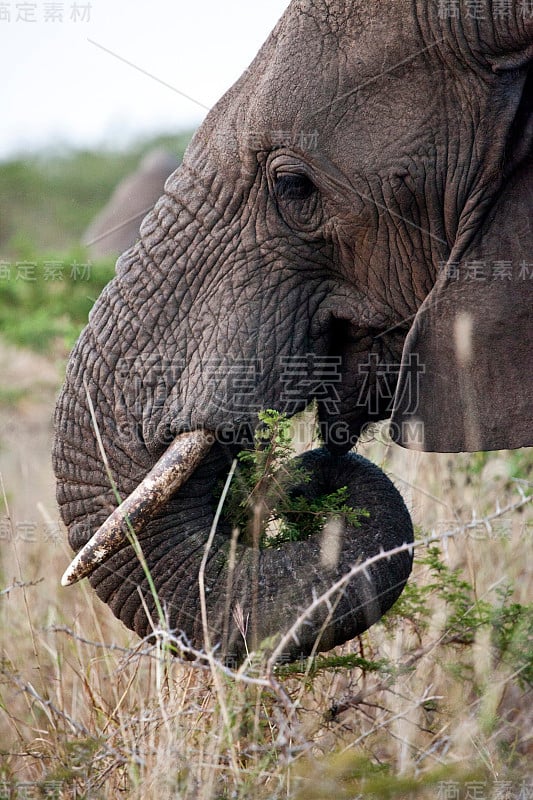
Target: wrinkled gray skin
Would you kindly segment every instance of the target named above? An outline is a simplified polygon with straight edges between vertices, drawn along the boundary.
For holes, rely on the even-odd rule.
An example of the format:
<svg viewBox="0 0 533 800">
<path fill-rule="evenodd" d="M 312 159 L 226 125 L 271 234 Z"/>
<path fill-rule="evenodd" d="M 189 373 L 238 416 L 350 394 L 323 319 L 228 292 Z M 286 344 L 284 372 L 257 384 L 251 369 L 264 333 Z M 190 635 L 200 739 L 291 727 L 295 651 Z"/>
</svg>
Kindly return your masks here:
<svg viewBox="0 0 533 800">
<path fill-rule="evenodd" d="M 170 622 L 202 646 L 197 575 L 216 500 L 209 500 L 259 408 L 287 408 L 287 359 L 307 358 L 311 374 L 293 378 L 288 398 L 300 400 L 289 411 L 301 410 L 316 394 L 327 451 L 309 457 L 314 478 L 309 492 L 349 484 L 352 501 L 372 514 L 361 530 L 345 530 L 336 556 L 328 561 L 323 537 L 260 553 L 239 543 L 232 592 L 228 588 L 228 522 L 220 526 L 207 564 L 207 600 L 212 639 L 242 658 L 243 643 L 232 616 L 238 600 L 250 619 L 249 645 L 289 626 L 298 611 L 358 559 L 411 538 L 411 527 L 402 502 L 377 469 L 344 456 L 367 423 L 393 415 L 393 436 L 403 444 L 444 451 L 527 446 L 531 441 L 531 281 L 519 275 L 521 261 L 533 262 L 532 59 L 533 21 L 521 15 L 518 1 L 507 18 L 493 16 L 488 2 L 486 20 L 438 18 L 438 4 L 403 0 L 300 0 L 293 2 L 249 69 L 207 117 L 154 209 L 141 226 L 141 241 L 118 260 L 116 279 L 104 290 L 72 355 L 57 410 L 54 458 L 60 507 L 74 550 L 84 543 L 115 506 L 93 433 L 84 386 L 91 396 L 113 474 L 123 496 L 133 490 L 178 432 L 198 427 L 226 432 L 228 445 L 217 444 L 198 470 L 140 537 Z M 349 586 L 322 637 L 322 649 L 351 638 L 378 618 L 401 591 L 410 569 L 411 557 L 403 553 Z M 150 630 L 136 587 L 141 586 L 150 611 L 154 606 L 131 548 L 125 546 L 92 574 L 91 583 L 119 617 L 142 636 Z M 313 367 L 321 356 L 341 359 L 340 381 L 324 392 L 317 388 Z M 511 277 L 472 279 L 468 263 L 512 261 Z M 289 649 L 289 658 L 308 651 L 327 616 L 324 608 Z M 242 377 L 242 366 L 256 365 L 242 388 L 231 377 Z M 392 408 L 390 383 L 399 385 Z"/>
<path fill-rule="evenodd" d="M 158 147 L 149 151 L 143 158 L 136 171 L 126 177 L 119 183 L 108 202 L 91 223 L 83 236 L 82 243 L 87 246 L 90 257 L 95 259 L 110 257 L 116 257 L 135 243 L 139 237 L 139 230 L 141 222 L 163 192 L 165 181 L 178 165 L 177 157 L 164 148 Z"/>
</svg>

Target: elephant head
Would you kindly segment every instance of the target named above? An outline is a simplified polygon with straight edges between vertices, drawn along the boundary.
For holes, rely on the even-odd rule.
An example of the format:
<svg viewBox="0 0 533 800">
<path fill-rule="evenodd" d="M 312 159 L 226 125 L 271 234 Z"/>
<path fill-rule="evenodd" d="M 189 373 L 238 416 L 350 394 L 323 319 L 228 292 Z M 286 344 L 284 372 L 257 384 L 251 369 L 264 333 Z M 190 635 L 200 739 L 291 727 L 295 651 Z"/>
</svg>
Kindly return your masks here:
<svg viewBox="0 0 533 800">
<path fill-rule="evenodd" d="M 346 641 L 373 623 L 399 596 L 410 570 L 411 523 L 400 496 L 378 469 L 348 453 L 367 424 L 392 416 L 393 438 L 405 445 L 447 451 L 532 445 L 530 403 L 532 335 L 529 323 L 533 276 L 533 136 L 533 20 L 517 0 L 504 15 L 489 1 L 483 14 L 442 14 L 442 4 L 402 0 L 294 0 L 248 70 L 209 114 L 143 225 L 139 242 L 118 259 L 115 279 L 103 291 L 71 356 L 66 381 L 57 405 L 54 459 L 60 508 L 74 550 L 82 549 L 67 580 L 87 574 L 100 597 L 140 636 L 149 633 L 155 606 L 143 568 L 124 535 L 124 515 L 131 518 L 170 625 L 200 647 L 207 617 L 210 639 L 241 658 L 246 647 L 288 627 L 298 612 L 360 560 L 396 548 L 397 552 L 353 576 L 329 607 L 317 607 L 289 648 L 289 657 Z M 303 456 L 313 480 L 299 492 L 320 492 L 348 484 L 351 503 L 371 512 L 362 525 L 263 550 L 231 540 L 231 521 L 213 522 L 217 487 L 234 454 L 248 442 L 262 407 L 293 413 L 303 409 L 315 399 L 325 449 Z M 118 510 L 97 439 L 97 430 L 124 507 Z M 252 619 L 248 635 L 236 624 L 236 609 Z M 205 568 L 203 598 L 197 576 Z"/>
</svg>

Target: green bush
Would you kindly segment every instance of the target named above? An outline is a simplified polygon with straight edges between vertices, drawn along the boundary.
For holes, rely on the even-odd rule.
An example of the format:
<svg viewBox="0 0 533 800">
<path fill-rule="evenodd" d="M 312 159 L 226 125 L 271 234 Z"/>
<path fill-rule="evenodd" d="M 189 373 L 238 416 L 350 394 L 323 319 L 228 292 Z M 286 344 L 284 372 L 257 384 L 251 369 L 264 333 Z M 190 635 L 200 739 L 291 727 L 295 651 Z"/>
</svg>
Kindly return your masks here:
<svg viewBox="0 0 533 800">
<path fill-rule="evenodd" d="M 53 345 L 61 352 L 67 352 L 73 345 L 81 329 L 87 321 L 89 311 L 103 288 L 114 275 L 114 262 L 89 263 L 85 258 L 82 251 L 73 251 L 71 256 L 31 258 L 0 262 L 0 328 L 4 337 L 12 343 L 41 351 L 49 351 Z"/>
</svg>

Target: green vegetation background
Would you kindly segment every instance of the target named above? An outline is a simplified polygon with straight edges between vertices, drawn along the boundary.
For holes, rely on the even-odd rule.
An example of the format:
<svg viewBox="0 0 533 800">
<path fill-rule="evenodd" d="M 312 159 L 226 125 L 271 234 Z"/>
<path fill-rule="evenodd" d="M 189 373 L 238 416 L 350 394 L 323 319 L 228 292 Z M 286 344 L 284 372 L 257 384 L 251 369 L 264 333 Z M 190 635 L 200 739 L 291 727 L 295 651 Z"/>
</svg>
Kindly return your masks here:
<svg viewBox="0 0 533 800">
<path fill-rule="evenodd" d="M 122 151 L 95 151 L 85 150 L 22 156 L 0 163 L 0 331 L 4 338 L 16 344 L 42 351 L 69 351 L 86 320 L 90 309 L 103 287 L 114 275 L 114 261 L 91 262 L 80 242 L 83 232 L 98 212 L 104 206 L 121 179 L 136 169 L 144 153 L 154 147 L 163 145 L 181 159 L 192 134 L 188 132 L 172 137 L 168 136 L 139 142 Z"/>
</svg>

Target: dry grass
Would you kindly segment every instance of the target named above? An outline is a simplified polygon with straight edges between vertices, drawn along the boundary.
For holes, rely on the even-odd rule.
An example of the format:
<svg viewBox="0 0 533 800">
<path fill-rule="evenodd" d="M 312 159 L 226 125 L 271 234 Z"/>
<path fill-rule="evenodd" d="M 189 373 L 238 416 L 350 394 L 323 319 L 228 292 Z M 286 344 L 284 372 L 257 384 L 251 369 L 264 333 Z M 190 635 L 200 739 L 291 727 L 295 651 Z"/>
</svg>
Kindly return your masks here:
<svg viewBox="0 0 533 800">
<path fill-rule="evenodd" d="M 55 517 L 52 497 L 26 497 L 13 471 L 4 476 L 7 508 L 2 509 L 0 728 L 0 790 L 30 782 L 31 796 L 208 800 L 227 798 L 292 798 L 296 800 L 367 797 L 508 797 L 531 796 L 532 696 L 514 659 L 499 657 L 491 643 L 489 626 L 480 626 L 470 642 L 450 641 L 446 604 L 438 591 L 428 597 L 426 628 L 396 617 L 388 626 L 380 625 L 336 652 L 366 659 L 369 667 L 340 665 L 317 671 L 303 664 L 298 675 L 279 668 L 269 676 L 259 663 L 234 676 L 210 661 L 192 667 L 170 656 L 163 639 L 158 646 L 138 642 L 83 585 L 62 590 L 58 582 L 69 557 L 65 546 L 42 535 L 21 537 L 20 519 L 26 504 L 41 501 L 40 512 Z M 498 587 L 512 583 L 514 603 L 530 604 L 533 566 L 528 558 L 533 532 L 532 504 L 522 502 L 518 489 L 531 494 L 533 452 L 449 456 L 411 453 L 373 441 L 361 449 L 386 469 L 401 490 L 423 535 L 454 530 L 454 535 L 443 540 L 443 562 L 451 568 L 460 568 L 478 598 L 498 607 Z M 515 507 L 492 520 L 491 525 L 462 526 L 508 505 Z M 425 586 L 432 578 L 427 566 L 417 565 L 410 585 Z M 28 458 L 33 468 L 50 473 L 41 456 Z M 19 400 L 8 411 L 11 420 L 21 413 Z"/>
</svg>

